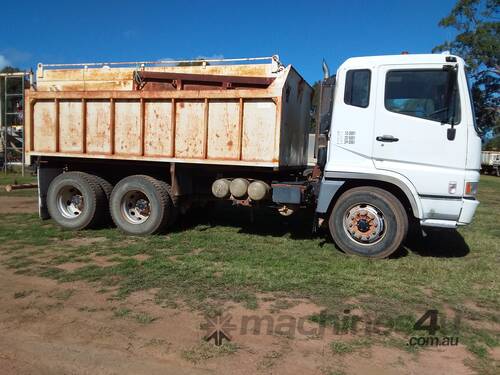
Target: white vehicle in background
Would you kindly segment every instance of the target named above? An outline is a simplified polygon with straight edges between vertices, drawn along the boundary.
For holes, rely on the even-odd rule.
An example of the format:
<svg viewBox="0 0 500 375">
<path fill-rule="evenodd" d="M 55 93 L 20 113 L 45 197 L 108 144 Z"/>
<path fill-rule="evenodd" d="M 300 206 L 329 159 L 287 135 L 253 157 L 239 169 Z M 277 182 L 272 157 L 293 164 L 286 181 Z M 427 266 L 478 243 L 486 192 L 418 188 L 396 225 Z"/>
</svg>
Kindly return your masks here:
<svg viewBox="0 0 500 375">
<path fill-rule="evenodd" d="M 500 177 L 500 152 L 496 151 L 483 151 L 481 154 L 481 172 L 487 174 L 491 174 Z"/>
<path fill-rule="evenodd" d="M 64 228 L 80 229 L 97 224 L 110 213 L 115 224 L 124 232 L 134 234 L 156 233 L 174 223 L 178 212 L 186 212 L 192 204 L 216 199 L 232 201 L 234 205 L 273 207 L 286 216 L 301 208 L 314 209 L 313 227 L 327 226 L 336 244 L 346 253 L 375 258 L 387 257 L 401 247 L 410 226 L 453 228 L 470 223 L 479 203 L 476 198 L 479 179 L 481 141 L 476 128 L 464 61 L 457 56 L 425 54 L 350 58 L 341 65 L 335 76 L 329 78 L 327 67 L 322 83 L 314 147 L 314 167 L 308 166 L 307 146 L 312 89 L 291 66 L 284 67 L 274 55 L 269 64 L 260 64 L 261 59 L 242 59 L 246 64 L 234 64 L 235 59 L 207 63 L 196 61 L 188 66 L 161 67 L 157 62 L 136 64 L 135 68 L 102 64 L 40 65 L 37 74 L 37 88 L 27 92 L 27 160 L 38 163 L 41 218 L 52 218 Z"/>
</svg>

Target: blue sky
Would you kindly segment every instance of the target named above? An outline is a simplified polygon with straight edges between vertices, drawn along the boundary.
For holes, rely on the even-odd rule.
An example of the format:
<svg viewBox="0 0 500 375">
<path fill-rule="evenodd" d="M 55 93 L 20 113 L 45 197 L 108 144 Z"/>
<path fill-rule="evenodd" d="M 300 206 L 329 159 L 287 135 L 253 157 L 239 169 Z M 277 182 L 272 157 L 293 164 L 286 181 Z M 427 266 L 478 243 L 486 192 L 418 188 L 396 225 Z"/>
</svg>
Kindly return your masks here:
<svg viewBox="0 0 500 375">
<path fill-rule="evenodd" d="M 278 54 L 285 64 L 292 63 L 310 83 L 321 78 L 321 61 L 324 56 L 333 72 L 347 57 L 384 54 L 398 54 L 402 51 L 413 53 L 427 53 L 443 40 L 453 38 L 453 31 L 439 28 L 437 24 L 440 18 L 448 14 L 455 0 L 381 1 L 332 0 L 328 1 L 196 1 L 74 1 L 55 2 L 9 1 L 2 5 L 2 30 L 0 34 L 0 67 L 7 63 L 23 68 L 35 67 L 38 62 L 53 63 L 153 60 L 165 58 L 177 59 L 204 56 L 245 57 Z"/>
</svg>

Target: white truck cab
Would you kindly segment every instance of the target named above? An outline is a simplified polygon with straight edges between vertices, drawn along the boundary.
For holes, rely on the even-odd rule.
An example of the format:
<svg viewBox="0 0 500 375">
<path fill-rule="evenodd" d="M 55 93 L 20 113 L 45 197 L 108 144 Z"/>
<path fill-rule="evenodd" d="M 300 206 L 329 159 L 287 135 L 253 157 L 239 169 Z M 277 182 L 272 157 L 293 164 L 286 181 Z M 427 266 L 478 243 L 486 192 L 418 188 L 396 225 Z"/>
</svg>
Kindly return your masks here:
<svg viewBox="0 0 500 375">
<path fill-rule="evenodd" d="M 412 55 L 401 55 L 351 58 L 341 65 L 336 75 L 330 126 L 322 131 L 328 140 L 317 212 L 331 212 L 333 207 L 327 208 L 327 202 L 338 194 L 339 189 L 347 183 L 389 190 L 405 205 L 408 214 L 419 220 L 422 226 L 452 228 L 470 223 L 479 202 L 475 199 L 479 178 L 481 147 L 481 141 L 475 126 L 474 113 L 466 75 L 465 63 L 460 57 L 447 54 L 430 54 Z M 389 225 L 386 218 L 381 218 L 379 207 L 361 204 L 357 209 L 347 209 L 336 224 L 344 227 L 344 231 L 338 230 L 338 234 L 352 241 L 346 241 L 363 255 L 367 249 L 381 239 L 377 232 L 381 227 Z M 366 217 L 367 212 L 379 221 L 370 220 L 378 227 L 366 231 L 366 220 L 361 220 L 363 228 L 359 227 L 359 217 Z M 330 229 L 336 242 L 343 242 L 335 234 L 330 224 Z M 349 225 L 354 226 L 355 230 L 351 231 Z"/>
</svg>

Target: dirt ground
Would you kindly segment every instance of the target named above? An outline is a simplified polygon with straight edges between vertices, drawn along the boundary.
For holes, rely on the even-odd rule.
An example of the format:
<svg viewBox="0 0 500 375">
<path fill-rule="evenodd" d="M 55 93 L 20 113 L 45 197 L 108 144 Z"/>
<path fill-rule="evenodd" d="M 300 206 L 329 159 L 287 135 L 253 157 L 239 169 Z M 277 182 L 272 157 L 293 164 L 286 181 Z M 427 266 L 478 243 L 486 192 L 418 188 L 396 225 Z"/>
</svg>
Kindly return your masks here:
<svg viewBox="0 0 500 375">
<path fill-rule="evenodd" d="M 38 201 L 37 197 L 31 197 L 9 196 L 0 196 L 0 214 L 19 213 L 32 213 L 37 212 Z"/>
<path fill-rule="evenodd" d="M 1 264 L 0 269 L 0 367 L 2 374 L 240 374 L 319 374 L 323 375 L 344 374 L 469 374 L 474 373 L 463 363 L 470 355 L 463 346 L 428 349 L 417 354 L 392 347 L 376 345 L 341 354 L 332 353 L 331 342 L 340 338 L 330 331 L 320 336 L 311 333 L 315 326 L 305 319 L 323 308 L 305 299 L 277 299 L 271 295 L 260 295 L 257 310 L 249 310 L 237 303 L 225 303 L 224 308 L 225 314 L 230 314 L 237 329 L 228 331 L 232 336 L 231 344 L 218 349 L 204 341 L 206 319 L 201 313 L 187 308 L 180 300 L 175 308 L 154 303 L 154 290 L 134 293 L 124 300 L 113 299 L 113 290 L 101 291 L 97 285 L 83 282 L 60 283 L 44 278 L 16 274 Z M 276 321 L 283 315 L 297 319 L 304 318 L 304 333 L 282 334 L 275 330 L 269 333 L 264 329 L 257 335 L 254 329 L 244 333 L 238 327 L 245 316 L 269 316 Z M 31 198 L 0 198 L 1 213 L 36 211 L 36 201 Z M 358 339 L 345 334 L 341 341 Z"/>
<path fill-rule="evenodd" d="M 125 301 L 113 301 L 107 293 L 100 293 L 91 285 L 79 282 L 61 284 L 44 278 L 16 275 L 2 267 L 0 273 L 0 366 L 3 374 L 125 374 L 211 374 L 220 373 L 243 374 L 267 373 L 278 374 L 333 374 L 337 371 L 348 374 L 420 374 L 424 373 L 443 374 L 472 374 L 462 361 L 469 356 L 463 347 L 429 350 L 416 356 L 397 349 L 375 346 L 354 354 L 337 356 L 330 353 L 329 344 L 335 336 L 327 332 L 324 337 L 312 337 L 299 334 L 289 337 L 262 332 L 258 335 L 235 333 L 232 340 L 238 347 L 237 351 L 226 355 L 210 351 L 202 341 L 206 331 L 201 328 L 205 320 L 202 315 L 181 306 L 175 309 L 162 307 L 154 303 L 153 294 L 142 292 L 133 294 Z M 270 315 L 270 303 L 263 302 L 258 310 L 248 310 L 235 304 L 225 306 L 235 322 L 239 322 L 244 315 Z M 301 302 L 278 313 L 298 318 L 319 312 L 322 308 L 306 301 Z M 136 313 L 145 313 L 155 319 L 147 325 L 129 317 L 118 317 L 121 306 L 126 306 Z M 306 325 L 308 331 L 315 328 Z"/>
</svg>

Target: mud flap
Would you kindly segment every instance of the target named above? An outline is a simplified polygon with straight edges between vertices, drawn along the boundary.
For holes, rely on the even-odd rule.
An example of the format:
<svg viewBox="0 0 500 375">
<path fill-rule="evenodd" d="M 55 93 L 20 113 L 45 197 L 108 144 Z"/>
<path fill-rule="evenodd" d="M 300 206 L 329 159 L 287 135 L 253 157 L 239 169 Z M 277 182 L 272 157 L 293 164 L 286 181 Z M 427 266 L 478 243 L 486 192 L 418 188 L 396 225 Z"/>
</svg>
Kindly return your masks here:
<svg viewBox="0 0 500 375">
<path fill-rule="evenodd" d="M 57 168 L 42 166 L 38 166 L 37 170 L 38 188 L 39 215 L 42 220 L 50 219 L 46 201 L 48 188 L 53 179 L 63 172 L 63 168 Z"/>
<path fill-rule="evenodd" d="M 319 194 L 316 209 L 316 213 L 326 213 L 329 207 L 332 200 L 339 188 L 343 185 L 345 181 L 341 180 L 330 180 L 322 179 L 319 189 Z"/>
</svg>

